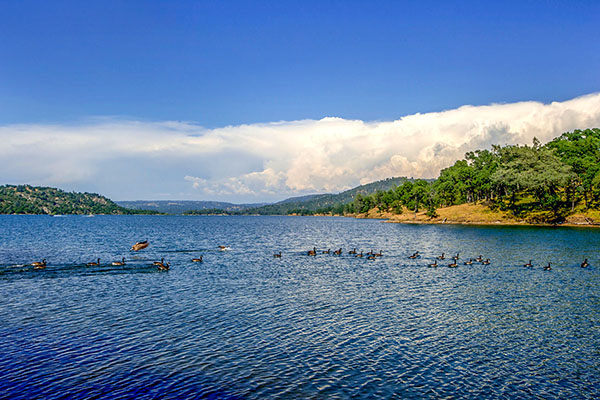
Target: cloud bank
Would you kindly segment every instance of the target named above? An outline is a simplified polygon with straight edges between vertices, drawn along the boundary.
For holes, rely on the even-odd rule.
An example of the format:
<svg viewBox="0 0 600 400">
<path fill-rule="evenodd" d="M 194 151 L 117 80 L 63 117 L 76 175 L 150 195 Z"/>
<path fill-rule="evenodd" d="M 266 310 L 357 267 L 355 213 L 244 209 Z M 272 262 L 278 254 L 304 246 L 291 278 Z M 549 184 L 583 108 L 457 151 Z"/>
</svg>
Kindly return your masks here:
<svg viewBox="0 0 600 400">
<path fill-rule="evenodd" d="M 336 192 L 364 183 L 393 176 L 436 177 L 441 169 L 448 166 L 471 150 L 489 148 L 493 144 L 530 144 L 534 136 L 545 142 L 566 131 L 600 126 L 600 92 L 561 102 L 546 104 L 531 102 L 470 106 L 439 112 L 409 115 L 394 121 L 369 122 L 328 117 L 323 119 L 275 122 L 206 129 L 192 123 L 176 122 L 149 122 L 104 118 L 93 119 L 80 124 L 28 124 L 0 126 L 0 183 L 27 183 L 62 187 L 71 190 L 93 190 L 117 199 L 215 199 L 235 201 L 256 201 L 273 200 L 293 195 L 320 192 Z"/>
</svg>

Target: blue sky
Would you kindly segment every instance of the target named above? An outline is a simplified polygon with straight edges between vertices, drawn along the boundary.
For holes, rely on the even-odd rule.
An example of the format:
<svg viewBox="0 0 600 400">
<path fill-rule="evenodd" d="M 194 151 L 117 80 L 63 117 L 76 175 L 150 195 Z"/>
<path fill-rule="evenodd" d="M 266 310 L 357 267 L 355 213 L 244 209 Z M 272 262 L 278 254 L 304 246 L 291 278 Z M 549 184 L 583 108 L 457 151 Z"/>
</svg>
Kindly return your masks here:
<svg viewBox="0 0 600 400">
<path fill-rule="evenodd" d="M 377 1 L 22 1 L 0 2 L 0 129 L 10 155 L 27 157 L 32 151 L 47 152 L 50 139 L 65 142 L 49 155 L 44 171 L 25 166 L 0 171 L 0 183 L 46 184 L 73 190 L 94 190 L 118 199 L 153 198 L 180 198 L 243 201 L 266 201 L 296 194 L 340 190 L 368 180 L 393 175 L 433 175 L 468 149 L 464 143 L 488 145 L 488 136 L 502 142 L 530 141 L 532 134 L 545 137 L 564 129 L 585 128 L 596 122 L 596 96 L 579 102 L 570 100 L 600 92 L 600 1 L 505 1 L 499 2 Z M 328 153 L 310 165 L 323 167 L 320 172 L 278 159 L 268 145 L 273 137 L 290 139 L 279 147 L 290 149 L 289 158 L 311 143 L 331 145 L 334 135 L 345 140 L 359 140 L 355 144 L 373 156 L 353 166 L 344 165 L 343 155 Z M 208 153 L 200 149 L 188 159 L 151 153 L 168 147 L 168 137 L 176 136 L 189 147 L 196 137 L 228 140 Z M 112 176 L 105 157 L 92 162 L 72 156 L 83 149 L 77 144 L 92 137 L 98 148 L 111 148 L 114 141 L 122 144 L 112 151 L 120 156 Z M 417 125 L 392 123 L 418 113 L 428 116 L 421 123 L 442 135 L 417 145 L 408 154 L 402 143 L 421 130 Z M 538 122 L 531 112 L 552 112 L 551 102 L 564 103 L 562 114 L 547 117 L 556 123 L 541 132 L 524 127 Z M 383 151 L 384 143 L 372 148 L 386 122 L 392 124 L 392 140 L 398 147 Z M 137 178 L 135 185 L 123 177 L 142 165 L 153 171 L 152 178 Z M 140 136 L 153 146 L 145 155 L 129 152 L 132 143 Z M 442 159 L 430 159 L 426 150 L 441 145 L 455 149 Z M 499 104 L 528 104 L 530 114 L 522 114 L 520 106 L 500 108 Z M 131 142 L 111 139 L 110 126 Z M 483 107 L 466 114 L 456 111 L 470 105 Z M 430 125 L 430 119 L 450 117 L 443 125 Z M 326 117 L 341 118 L 335 128 Z M 480 120 L 475 134 L 469 120 Z M 486 113 L 491 104 L 503 113 Z M 344 171 L 344 179 L 331 171 Z M 76 158 L 77 166 L 65 162 Z M 459 113 L 465 120 L 453 121 Z M 230 125 L 237 134 L 224 129 Z"/>
<path fill-rule="evenodd" d="M 408 114 L 449 109 L 468 104 L 530 100 L 546 102 L 564 100 L 600 90 L 600 3 L 596 1 L 528 1 L 476 2 L 321 1 L 24 1 L 1 2 L 0 123 L 67 121 L 97 115 L 125 116 L 154 120 L 187 120 L 208 127 L 332 116 L 366 120 L 389 120 Z"/>
</svg>

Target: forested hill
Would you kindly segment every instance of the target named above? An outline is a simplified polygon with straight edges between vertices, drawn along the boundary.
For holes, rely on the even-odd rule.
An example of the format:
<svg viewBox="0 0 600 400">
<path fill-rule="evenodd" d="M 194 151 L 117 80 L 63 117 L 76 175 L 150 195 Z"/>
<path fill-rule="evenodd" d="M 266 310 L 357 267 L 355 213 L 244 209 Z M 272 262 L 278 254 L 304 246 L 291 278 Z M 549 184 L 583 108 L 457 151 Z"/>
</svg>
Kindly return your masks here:
<svg viewBox="0 0 600 400">
<path fill-rule="evenodd" d="M 325 194 L 304 196 L 296 198 L 287 199 L 277 203 L 255 208 L 248 209 L 242 212 L 248 214 L 273 215 L 287 215 L 291 214 L 310 215 L 317 213 L 322 214 L 326 213 L 343 214 L 345 205 L 353 202 L 357 195 L 363 196 L 380 191 L 388 190 L 397 187 L 405 182 L 414 180 L 404 177 L 395 177 L 374 182 L 356 187 L 337 194 Z"/>
<path fill-rule="evenodd" d="M 48 187 L 36 187 L 28 185 L 5 185 L 0 187 L 0 214 L 117 214 L 153 213 L 146 211 L 138 211 L 127 209 L 116 204 L 108 198 L 97 194 L 87 193 L 66 192 L 59 189 Z"/>
<path fill-rule="evenodd" d="M 193 214 L 197 213 L 201 214 L 205 213 L 234 213 L 242 211 L 249 208 L 259 207 L 265 204 L 235 204 L 226 202 L 210 201 L 176 200 L 161 200 L 153 201 L 138 200 L 134 201 L 116 201 L 118 205 L 135 210 L 150 210 L 163 213 L 172 214 L 185 214 L 189 213 Z"/>
<path fill-rule="evenodd" d="M 485 149 L 466 153 L 465 159 L 456 161 L 454 165 L 442 170 L 439 177 L 433 182 L 418 180 L 413 183 L 407 182 L 393 190 L 379 191 L 371 195 L 358 197 L 344 210 L 349 213 L 366 213 L 373 209 L 400 214 L 406 209 L 417 212 L 423 208 L 432 219 L 436 216 L 436 208 L 465 204 L 485 204 L 489 209 L 505 212 L 515 219 L 531 223 L 561 223 L 574 214 L 589 215 L 600 209 L 600 129 L 596 128 L 564 133 L 543 146 L 535 137 L 532 145 L 495 145 L 489 150 Z"/>
</svg>

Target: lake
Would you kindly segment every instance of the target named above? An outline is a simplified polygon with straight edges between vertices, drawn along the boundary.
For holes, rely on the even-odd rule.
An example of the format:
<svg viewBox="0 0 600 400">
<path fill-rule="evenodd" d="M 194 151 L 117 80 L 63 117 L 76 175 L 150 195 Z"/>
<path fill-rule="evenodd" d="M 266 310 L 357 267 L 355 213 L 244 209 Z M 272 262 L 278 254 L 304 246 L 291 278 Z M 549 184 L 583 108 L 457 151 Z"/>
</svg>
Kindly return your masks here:
<svg viewBox="0 0 600 400">
<path fill-rule="evenodd" d="M 0 216 L 0 398 L 242 399 L 289 398 L 600 398 L 600 230 L 572 228 L 428 225 L 402 225 L 373 220 L 328 217 L 178 216 Z M 460 252 L 459 268 L 447 268 L 448 258 L 436 269 L 425 266 L 444 251 L 448 257 Z M 350 249 L 383 251 L 374 261 L 348 255 Z M 481 256 L 491 259 L 491 265 L 463 265 L 464 260 Z M 151 246 L 137 253 L 128 250 L 136 241 L 148 240 Z M 162 258 L 172 266 L 168 272 L 159 271 L 151 263 Z M 38 271 L 25 264 L 47 258 L 48 266 Z M 320 253 L 343 247 L 342 256 Z M 99 267 L 82 266 L 100 257 Z M 109 265 L 125 256 L 126 266 Z M 316 257 L 306 255 L 313 246 L 319 251 Z M 589 258 L 590 268 L 579 267 L 584 258 Z M 408 259 L 417 250 L 423 258 Z M 202 254 L 204 263 L 190 262 Z M 552 271 L 541 268 L 551 261 Z M 531 258 L 534 267 L 523 267 Z M 231 248 L 220 252 L 219 245 Z M 281 259 L 272 256 L 281 250 Z"/>
</svg>

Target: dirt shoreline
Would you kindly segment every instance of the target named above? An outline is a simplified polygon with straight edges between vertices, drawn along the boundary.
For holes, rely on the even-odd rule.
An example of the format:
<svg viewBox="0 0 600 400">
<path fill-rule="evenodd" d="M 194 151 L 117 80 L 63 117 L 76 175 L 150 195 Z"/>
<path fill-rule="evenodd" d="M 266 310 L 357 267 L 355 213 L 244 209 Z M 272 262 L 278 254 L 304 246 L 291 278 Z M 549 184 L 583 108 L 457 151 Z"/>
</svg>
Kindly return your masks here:
<svg viewBox="0 0 600 400">
<path fill-rule="evenodd" d="M 428 217 L 424 211 L 416 213 L 414 211 L 406 210 L 401 214 L 395 214 L 388 212 L 381 212 L 376 209 L 371 210 L 365 214 L 351 215 L 356 218 L 381 219 L 388 223 L 419 224 L 456 225 L 512 226 L 531 226 L 554 227 L 573 227 L 600 228 L 600 221 L 596 215 L 590 215 L 582 213 L 576 213 L 568 217 L 564 223 L 555 224 L 532 223 L 522 220 L 514 219 L 505 212 L 497 211 L 493 211 L 486 207 L 480 204 L 465 204 L 461 205 L 442 208 L 436 210 L 438 216 L 434 218 Z"/>
</svg>

